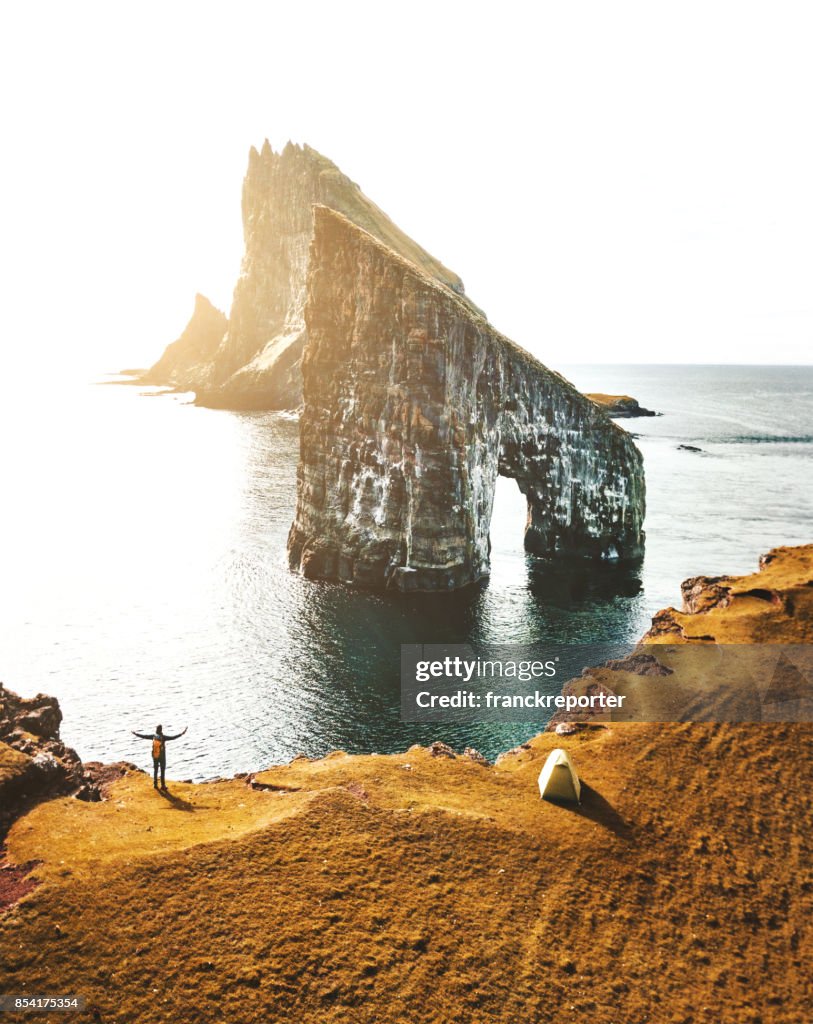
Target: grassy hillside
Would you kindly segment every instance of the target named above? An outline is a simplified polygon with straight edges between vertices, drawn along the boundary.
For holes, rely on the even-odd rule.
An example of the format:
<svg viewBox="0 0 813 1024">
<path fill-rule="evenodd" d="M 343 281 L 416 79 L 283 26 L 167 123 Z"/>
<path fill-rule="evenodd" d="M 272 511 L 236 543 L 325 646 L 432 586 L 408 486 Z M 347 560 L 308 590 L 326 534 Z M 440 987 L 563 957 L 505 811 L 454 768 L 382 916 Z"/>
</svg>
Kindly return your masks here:
<svg viewBox="0 0 813 1024">
<path fill-rule="evenodd" d="M 813 777 L 810 724 L 654 725 L 609 723 L 566 736 L 543 734 L 490 766 L 421 747 L 390 756 L 333 754 L 313 763 L 304 758 L 246 779 L 199 785 L 173 783 L 163 797 L 142 773 L 130 772 L 114 784 L 101 804 L 61 798 L 42 804 L 16 823 L 8 837 L 8 858 L 17 865 L 38 861 L 28 878 L 38 885 L 0 918 L 0 990 L 85 995 L 90 1009 L 73 1019 L 125 1022 L 419 1022 L 423 1024 L 572 1021 L 594 1024 L 797 1024 L 808 1019 L 813 971 L 813 869 L 808 851 Z M 566 746 L 582 776 L 582 806 L 559 807 L 539 800 L 536 777 L 553 747 Z M 782 594 L 807 585 L 808 555 L 796 551 L 770 559 L 758 589 Z M 753 586 L 728 579 L 723 587 L 733 591 L 737 637 L 743 625 L 737 595 L 763 615 L 788 616 L 788 603 L 749 596 Z M 681 627 L 710 612 L 703 594 L 720 580 L 696 585 L 690 598 L 701 610 L 679 613 Z"/>
</svg>

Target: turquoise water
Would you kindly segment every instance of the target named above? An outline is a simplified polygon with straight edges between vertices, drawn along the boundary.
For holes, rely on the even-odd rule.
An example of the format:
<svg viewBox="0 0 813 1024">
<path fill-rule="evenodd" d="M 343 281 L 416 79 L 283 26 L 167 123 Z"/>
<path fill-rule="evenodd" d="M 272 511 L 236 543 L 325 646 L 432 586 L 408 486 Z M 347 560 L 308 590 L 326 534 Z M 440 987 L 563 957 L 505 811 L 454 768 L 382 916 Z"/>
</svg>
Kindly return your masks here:
<svg viewBox="0 0 813 1024">
<path fill-rule="evenodd" d="M 648 477 L 647 556 L 636 570 L 557 570 L 527 557 L 522 550 L 523 503 L 513 481 L 500 480 L 492 530 L 492 576 L 486 585 L 460 594 L 404 597 L 353 592 L 337 585 L 307 582 L 286 569 L 285 544 L 294 506 L 298 424 L 283 415 L 199 410 L 184 396 L 145 397 L 140 388 L 86 385 L 49 394 L 8 392 L 0 403 L 2 503 L 0 507 L 0 679 L 21 693 L 44 691 L 58 696 L 64 711 L 63 737 L 87 759 L 149 761 L 148 748 L 128 734 L 161 723 L 173 732 L 188 724 L 190 733 L 170 749 L 170 776 L 199 778 L 280 763 L 300 752 L 313 756 L 335 749 L 384 752 L 439 738 L 493 755 L 534 733 L 529 725 L 421 728 L 399 722 L 399 645 L 406 642 L 551 643 L 636 640 L 659 608 L 679 601 L 679 582 L 690 575 L 750 571 L 770 546 L 813 541 L 813 367 L 581 366 L 562 369 L 583 390 L 629 393 L 664 416 L 622 422 L 639 437 Z M 696 445 L 702 453 L 678 451 L 678 444 Z"/>
</svg>

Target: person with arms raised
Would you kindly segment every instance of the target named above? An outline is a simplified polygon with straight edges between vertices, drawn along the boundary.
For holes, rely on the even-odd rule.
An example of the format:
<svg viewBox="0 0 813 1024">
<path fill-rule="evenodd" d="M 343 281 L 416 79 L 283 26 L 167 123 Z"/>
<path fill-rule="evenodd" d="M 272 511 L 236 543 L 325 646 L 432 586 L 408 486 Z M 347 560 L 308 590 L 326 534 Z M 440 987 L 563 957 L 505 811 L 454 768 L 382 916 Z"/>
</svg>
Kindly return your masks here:
<svg viewBox="0 0 813 1024">
<path fill-rule="evenodd" d="M 160 767 L 161 789 L 166 790 L 165 778 L 166 760 L 166 742 L 179 738 L 185 734 L 188 727 L 185 727 L 183 731 L 174 735 L 167 735 L 163 733 L 162 725 L 158 724 L 154 734 L 144 734 L 132 730 L 134 736 L 152 741 L 152 751 L 154 775 L 154 788 L 158 789 L 158 776 Z"/>
</svg>

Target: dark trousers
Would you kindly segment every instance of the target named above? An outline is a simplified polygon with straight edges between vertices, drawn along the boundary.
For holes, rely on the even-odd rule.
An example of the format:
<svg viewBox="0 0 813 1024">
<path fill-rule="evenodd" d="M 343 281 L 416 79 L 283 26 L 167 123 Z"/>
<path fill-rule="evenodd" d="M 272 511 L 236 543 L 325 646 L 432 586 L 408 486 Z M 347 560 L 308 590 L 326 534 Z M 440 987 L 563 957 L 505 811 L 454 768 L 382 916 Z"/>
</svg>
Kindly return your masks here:
<svg viewBox="0 0 813 1024">
<path fill-rule="evenodd" d="M 165 758 L 153 758 L 154 772 L 154 785 L 157 786 L 158 780 L 159 769 L 160 767 L 161 786 L 165 788 L 165 774 L 166 762 Z"/>
</svg>

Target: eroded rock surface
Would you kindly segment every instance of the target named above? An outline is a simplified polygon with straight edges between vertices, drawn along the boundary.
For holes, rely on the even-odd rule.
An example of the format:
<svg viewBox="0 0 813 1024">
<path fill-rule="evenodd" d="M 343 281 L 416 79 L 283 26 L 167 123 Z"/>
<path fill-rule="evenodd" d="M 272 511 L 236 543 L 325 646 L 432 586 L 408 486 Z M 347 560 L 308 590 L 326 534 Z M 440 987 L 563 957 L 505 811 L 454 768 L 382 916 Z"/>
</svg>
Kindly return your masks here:
<svg viewBox="0 0 813 1024">
<path fill-rule="evenodd" d="M 301 359 L 306 337 L 304 312 L 306 297 L 309 247 L 312 235 L 312 205 L 317 202 L 338 210 L 428 273 L 446 287 L 462 296 L 464 291 L 461 279 L 407 236 L 338 167 L 311 147 L 289 144 L 277 154 L 266 141 L 260 151 L 252 147 L 243 187 L 242 210 L 245 250 L 227 325 L 223 324 L 215 345 L 200 346 L 186 343 L 186 334 L 169 348 L 144 381 L 196 389 L 198 404 L 233 409 L 281 409 L 298 407 L 302 400 Z"/>
<path fill-rule="evenodd" d="M 59 735 L 62 713 L 56 698 L 42 694 L 24 699 L 0 683 L 0 840 L 14 820 L 37 803 L 63 795 L 72 795 L 84 800 L 99 800 L 106 782 L 135 767 L 124 763 L 102 766 L 97 764 L 84 766 L 77 752 L 64 744 Z"/>
<path fill-rule="evenodd" d="M 604 559 L 630 559 L 643 551 L 644 480 L 641 456 L 627 433 L 614 425 L 592 401 L 491 327 L 485 318 L 425 273 L 333 210 L 315 207 L 306 319 L 309 340 L 303 361 L 304 393 L 296 518 L 289 537 L 290 563 L 308 576 L 403 590 L 459 588 L 489 573 L 489 529 L 497 474 L 515 478 L 528 503 L 525 548 L 538 555 L 573 555 Z"/>
<path fill-rule="evenodd" d="M 679 643 L 701 641 L 728 644 L 761 643 L 772 644 L 813 643 L 813 544 L 793 547 L 778 547 L 760 557 L 758 572 L 744 576 L 701 576 L 690 578 L 681 584 L 683 610 L 668 608 L 660 611 L 653 617 L 652 626 L 644 638 L 645 643 Z"/>
<path fill-rule="evenodd" d="M 7 689 L 0 682 L 0 838 L 13 819 L 26 808 L 41 799 L 81 790 L 83 786 L 82 763 L 75 751 L 63 744 L 58 735 L 62 716 L 57 699 L 42 694 L 26 699 Z"/>
</svg>

